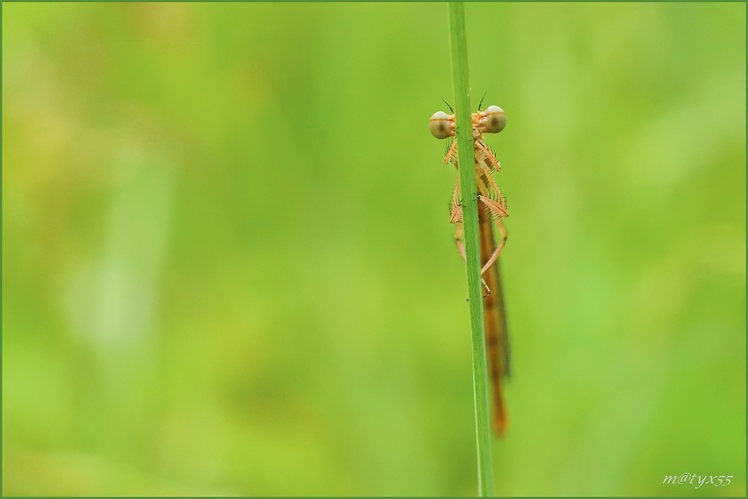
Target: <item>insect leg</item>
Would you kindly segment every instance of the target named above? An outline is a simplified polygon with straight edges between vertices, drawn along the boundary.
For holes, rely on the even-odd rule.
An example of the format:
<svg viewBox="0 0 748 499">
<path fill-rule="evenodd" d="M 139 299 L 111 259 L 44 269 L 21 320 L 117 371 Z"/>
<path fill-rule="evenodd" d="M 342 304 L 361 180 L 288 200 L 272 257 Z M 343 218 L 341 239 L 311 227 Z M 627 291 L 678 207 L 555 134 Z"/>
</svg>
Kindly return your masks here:
<svg viewBox="0 0 748 499">
<path fill-rule="evenodd" d="M 496 248 L 490 258 L 486 262 L 481 270 L 481 275 L 487 271 L 496 260 L 505 245 L 508 236 L 506 228 L 501 218 L 497 216 L 496 220 L 495 220 L 499 235 L 499 242 Z M 481 200 L 485 205 L 485 201 L 482 198 Z"/>
<path fill-rule="evenodd" d="M 454 237 L 457 246 L 463 261 L 466 261 L 466 252 L 463 235 L 464 233 L 463 224 L 460 220 L 459 222 L 454 222 L 456 226 Z M 491 294 L 491 290 L 482 276 L 481 281 L 486 293 L 483 297 L 485 298 Z M 481 276 L 484 272 L 484 270 L 481 270 Z"/>
</svg>

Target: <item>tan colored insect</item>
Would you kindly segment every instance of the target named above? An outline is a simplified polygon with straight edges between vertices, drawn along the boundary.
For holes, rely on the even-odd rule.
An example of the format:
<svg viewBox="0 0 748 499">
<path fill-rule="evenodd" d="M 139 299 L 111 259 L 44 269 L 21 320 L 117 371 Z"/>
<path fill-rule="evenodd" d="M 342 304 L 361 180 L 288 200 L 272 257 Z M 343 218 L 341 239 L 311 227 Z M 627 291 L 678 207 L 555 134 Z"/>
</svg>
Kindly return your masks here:
<svg viewBox="0 0 748 499">
<path fill-rule="evenodd" d="M 502 219 L 509 216 L 504 198 L 493 176 L 493 171 L 500 172 L 501 166 L 493 150 L 486 145 L 483 139 L 483 133 L 500 133 L 506 125 L 506 115 L 500 107 L 493 105 L 472 115 L 472 133 L 474 152 L 474 164 L 476 179 L 480 237 L 481 274 L 485 291 L 484 300 L 484 324 L 490 376 L 492 381 L 494 402 L 493 421 L 494 430 L 500 437 L 504 434 L 508 419 L 502 392 L 503 379 L 510 376 L 510 355 L 500 271 L 498 258 L 507 240 L 507 232 Z M 457 151 L 455 116 L 439 111 L 431 116 L 428 128 L 437 139 L 452 139 L 443 162 L 452 164 L 459 169 Z M 466 256 L 463 238 L 462 205 L 461 195 L 458 175 L 450 207 L 450 222 L 456 225 L 455 238 L 461 257 L 465 260 Z M 497 245 L 494 237 L 494 223 L 498 231 L 499 241 Z"/>
</svg>

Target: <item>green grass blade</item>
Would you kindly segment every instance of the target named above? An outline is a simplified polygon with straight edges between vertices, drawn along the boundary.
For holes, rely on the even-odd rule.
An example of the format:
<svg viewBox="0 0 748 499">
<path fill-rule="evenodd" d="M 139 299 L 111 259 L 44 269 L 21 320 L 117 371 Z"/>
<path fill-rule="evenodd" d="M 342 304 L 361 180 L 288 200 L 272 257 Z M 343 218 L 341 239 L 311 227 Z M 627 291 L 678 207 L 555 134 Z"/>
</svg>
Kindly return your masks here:
<svg viewBox="0 0 748 499">
<path fill-rule="evenodd" d="M 464 240 L 466 248 L 466 261 L 472 335 L 473 355 L 473 380 L 478 466 L 478 491 L 480 496 L 492 496 L 494 487 L 491 442 L 487 365 L 482 303 L 483 293 L 480 276 L 479 237 L 476 183 L 475 179 L 469 86 L 464 4 L 452 1 L 449 5 L 449 14 L 453 78 L 455 95 L 459 172 L 463 208 Z"/>
</svg>

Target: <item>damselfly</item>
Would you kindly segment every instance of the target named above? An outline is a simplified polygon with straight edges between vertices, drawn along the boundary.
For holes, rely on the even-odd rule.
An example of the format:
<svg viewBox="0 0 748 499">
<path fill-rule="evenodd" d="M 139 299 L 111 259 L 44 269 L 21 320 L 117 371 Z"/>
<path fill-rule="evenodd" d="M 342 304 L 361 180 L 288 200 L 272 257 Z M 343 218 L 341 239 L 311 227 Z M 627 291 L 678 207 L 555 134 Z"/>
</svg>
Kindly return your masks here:
<svg viewBox="0 0 748 499">
<path fill-rule="evenodd" d="M 506 115 L 500 107 L 492 105 L 485 110 L 472 114 L 472 133 L 474 153 L 474 164 L 478 197 L 473 201 L 478 204 L 480 239 L 481 274 L 484 288 L 484 324 L 490 377 L 492 381 L 494 402 L 493 421 L 494 430 L 500 436 L 504 433 L 507 423 L 507 413 L 503 399 L 502 386 L 503 379 L 509 377 L 510 367 L 510 354 L 498 257 L 507 240 L 507 232 L 502 219 L 509 216 L 504 198 L 493 176 L 493 172 L 500 172 L 501 166 L 494 152 L 483 140 L 483 133 L 500 133 L 506 125 Z M 440 111 L 430 116 L 429 127 L 432 134 L 439 139 L 450 139 L 444 161 L 458 167 L 455 115 Z M 463 238 L 462 203 L 472 201 L 460 198 L 459 174 L 450 205 L 450 222 L 456 225 L 455 239 L 463 261 L 466 257 Z M 498 245 L 494 237 L 494 224 L 498 232 Z"/>
</svg>

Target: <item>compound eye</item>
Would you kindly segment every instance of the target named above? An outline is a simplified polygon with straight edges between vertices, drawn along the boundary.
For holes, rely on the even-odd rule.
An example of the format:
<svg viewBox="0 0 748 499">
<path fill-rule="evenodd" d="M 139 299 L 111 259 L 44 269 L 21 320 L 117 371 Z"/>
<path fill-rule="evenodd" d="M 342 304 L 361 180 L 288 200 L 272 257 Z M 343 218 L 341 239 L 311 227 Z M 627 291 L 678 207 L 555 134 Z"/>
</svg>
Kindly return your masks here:
<svg viewBox="0 0 748 499">
<path fill-rule="evenodd" d="M 442 111 L 438 111 L 432 115 L 429 121 L 429 129 L 432 135 L 438 139 L 444 139 L 455 135 L 455 128 L 454 117 Z"/>
<path fill-rule="evenodd" d="M 484 131 L 487 133 L 499 133 L 506 127 L 506 115 L 501 107 L 493 105 L 487 108 L 484 112 L 484 117 L 482 121 L 484 125 Z"/>
</svg>

